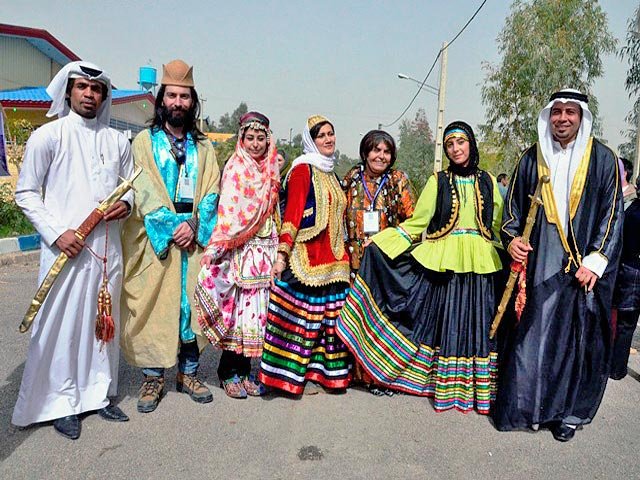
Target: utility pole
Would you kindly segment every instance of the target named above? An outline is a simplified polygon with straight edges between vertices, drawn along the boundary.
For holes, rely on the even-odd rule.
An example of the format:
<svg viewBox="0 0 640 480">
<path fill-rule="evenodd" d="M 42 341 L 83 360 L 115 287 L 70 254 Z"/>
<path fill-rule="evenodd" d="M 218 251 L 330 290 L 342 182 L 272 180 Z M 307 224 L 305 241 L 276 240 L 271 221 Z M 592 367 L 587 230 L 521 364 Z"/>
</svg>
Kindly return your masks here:
<svg viewBox="0 0 640 480">
<path fill-rule="evenodd" d="M 204 131 L 203 124 L 204 121 L 203 116 L 204 108 L 204 104 L 207 100 L 204 98 L 200 98 L 201 105 L 200 114 L 200 131 L 202 132 Z"/>
<path fill-rule="evenodd" d="M 434 172 L 442 170 L 443 144 L 444 115 L 446 90 L 447 60 L 447 42 L 444 42 L 442 48 L 440 71 L 440 80 L 438 92 L 438 108 L 437 117 L 436 140 L 434 164 Z"/>
</svg>

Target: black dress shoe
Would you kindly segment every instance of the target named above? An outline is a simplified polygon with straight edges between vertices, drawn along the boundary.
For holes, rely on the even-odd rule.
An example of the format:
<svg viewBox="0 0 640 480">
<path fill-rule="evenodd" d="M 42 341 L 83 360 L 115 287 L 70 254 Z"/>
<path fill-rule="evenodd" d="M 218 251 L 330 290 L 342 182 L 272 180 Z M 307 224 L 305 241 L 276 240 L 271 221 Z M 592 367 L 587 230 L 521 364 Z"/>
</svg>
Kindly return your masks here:
<svg viewBox="0 0 640 480">
<path fill-rule="evenodd" d="M 77 415 L 71 415 L 54 420 L 53 425 L 55 430 L 61 435 L 68 439 L 75 440 L 79 438 L 81 430 L 81 421 Z"/>
<path fill-rule="evenodd" d="M 124 422 L 129 421 L 129 417 L 118 407 L 114 405 L 110 404 L 103 408 L 98 410 L 98 415 L 102 418 L 109 421 L 118 422 Z"/>
<path fill-rule="evenodd" d="M 563 442 L 567 442 L 571 440 L 574 436 L 577 428 L 573 428 L 564 423 L 561 422 L 554 426 L 551 430 L 553 437 L 558 441 Z"/>
</svg>

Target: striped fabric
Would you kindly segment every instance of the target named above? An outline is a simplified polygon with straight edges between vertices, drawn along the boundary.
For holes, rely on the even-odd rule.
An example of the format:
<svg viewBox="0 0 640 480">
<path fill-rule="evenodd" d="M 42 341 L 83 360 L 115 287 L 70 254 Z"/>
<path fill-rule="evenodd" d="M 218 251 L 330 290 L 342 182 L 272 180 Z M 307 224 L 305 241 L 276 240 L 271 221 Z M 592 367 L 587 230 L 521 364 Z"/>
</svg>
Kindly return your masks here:
<svg viewBox="0 0 640 480">
<path fill-rule="evenodd" d="M 439 357 L 439 348 L 426 345 L 417 345 L 405 337 L 384 315 L 377 306 L 369 289 L 361 277 L 357 276 L 351 291 L 347 297 L 337 325 L 337 332 L 367 372 L 380 384 L 411 394 L 432 397 L 436 411 L 444 411 L 452 408 L 466 413 L 474 409 L 483 414 L 488 414 L 490 406 L 495 397 L 497 366 L 497 353 L 491 352 L 487 358 Z"/>
<path fill-rule="evenodd" d="M 350 356 L 346 346 L 337 336 L 335 332 L 336 320 L 349 288 L 338 290 L 330 286 L 317 288 L 318 296 L 298 292 L 285 282 L 276 280 L 276 286 L 271 289 L 267 322 L 259 378 L 263 384 L 295 394 L 302 394 L 306 381 L 313 381 L 327 388 L 334 389 L 344 389 L 350 384 Z"/>
</svg>

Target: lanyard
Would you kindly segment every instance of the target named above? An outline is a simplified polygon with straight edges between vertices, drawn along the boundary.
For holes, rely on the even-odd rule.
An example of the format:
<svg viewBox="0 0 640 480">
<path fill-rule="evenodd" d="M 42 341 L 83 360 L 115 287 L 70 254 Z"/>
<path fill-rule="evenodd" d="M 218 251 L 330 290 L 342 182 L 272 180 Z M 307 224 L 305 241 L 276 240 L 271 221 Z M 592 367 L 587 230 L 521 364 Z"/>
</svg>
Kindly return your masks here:
<svg viewBox="0 0 640 480">
<path fill-rule="evenodd" d="M 375 202 L 379 194 L 386 183 L 388 179 L 388 175 L 389 174 L 385 173 L 380 183 L 380 184 L 376 190 L 374 195 L 372 196 L 368 189 L 366 181 L 364 175 L 363 168 L 360 172 L 361 176 L 361 180 L 363 185 L 364 192 L 369 200 L 370 204 L 369 210 L 375 210 Z"/>
</svg>

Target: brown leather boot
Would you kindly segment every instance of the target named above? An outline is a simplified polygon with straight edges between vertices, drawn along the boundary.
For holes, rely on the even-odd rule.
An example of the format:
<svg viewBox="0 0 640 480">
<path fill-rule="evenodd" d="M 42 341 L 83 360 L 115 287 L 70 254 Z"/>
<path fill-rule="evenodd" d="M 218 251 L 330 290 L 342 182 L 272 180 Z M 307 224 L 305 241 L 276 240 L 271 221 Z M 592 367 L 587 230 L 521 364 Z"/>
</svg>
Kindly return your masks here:
<svg viewBox="0 0 640 480">
<path fill-rule="evenodd" d="M 163 392 L 164 384 L 164 378 L 156 376 L 145 376 L 145 379 L 139 391 L 139 396 L 137 406 L 137 410 L 142 413 L 149 413 L 155 410 L 159 402 Z"/>
<path fill-rule="evenodd" d="M 198 403 L 208 403 L 212 401 L 213 397 L 211 391 L 194 375 L 184 374 L 178 371 L 176 382 L 176 391 L 189 394 L 192 399 L 193 400 Z"/>
</svg>

